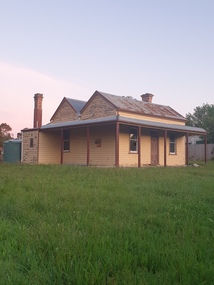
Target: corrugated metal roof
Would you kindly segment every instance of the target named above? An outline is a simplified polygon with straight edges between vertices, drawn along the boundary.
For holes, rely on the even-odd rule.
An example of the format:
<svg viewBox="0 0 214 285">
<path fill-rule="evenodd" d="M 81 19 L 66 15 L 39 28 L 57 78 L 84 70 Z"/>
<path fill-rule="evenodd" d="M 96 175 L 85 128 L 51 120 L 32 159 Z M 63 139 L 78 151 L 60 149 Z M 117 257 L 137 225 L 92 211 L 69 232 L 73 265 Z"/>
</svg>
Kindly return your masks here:
<svg viewBox="0 0 214 285">
<path fill-rule="evenodd" d="M 108 116 L 110 117 L 98 118 L 86 120 L 78 120 L 62 122 L 54 123 L 50 123 L 41 127 L 41 130 L 52 129 L 59 129 L 69 127 L 82 126 L 86 126 L 92 124 L 96 124 L 110 122 L 114 122 L 117 120 L 117 116 Z"/>
<path fill-rule="evenodd" d="M 191 133 L 195 133 L 206 134 L 206 132 L 204 129 L 196 127 L 186 126 L 179 125 L 173 124 L 169 124 L 157 122 L 149 121 L 144 120 L 132 119 L 125 117 L 120 117 L 119 120 L 120 122 L 136 124 L 136 125 L 140 125 L 153 128 L 165 129 L 169 130 L 182 131 Z"/>
<path fill-rule="evenodd" d="M 41 127 L 41 130 L 45 130 L 58 129 L 71 127 L 80 126 L 84 126 L 96 124 L 104 124 L 112 122 L 117 122 L 117 121 L 122 123 L 145 127 L 152 128 L 171 130 L 185 132 L 196 134 L 206 134 L 206 133 L 205 129 L 188 126 L 185 126 L 173 124 L 169 124 L 151 121 L 134 119 L 120 116 L 111 116 L 107 117 L 86 120 L 70 121 L 58 123 L 53 123 L 45 125 Z"/>
<path fill-rule="evenodd" d="M 183 120 L 185 121 L 185 118 L 180 114 L 169 106 L 161 105 L 143 101 L 138 100 L 131 97 L 119 96 L 114 95 L 103 92 L 97 91 L 99 93 L 119 109 L 125 111 L 138 113 L 148 115 L 158 116 L 162 117 L 173 118 Z"/>
<path fill-rule="evenodd" d="M 79 113 L 82 108 L 83 108 L 86 103 L 86 101 L 79 100 L 65 97 L 67 101 L 68 101 L 70 105 L 72 105 L 75 110 Z"/>
</svg>

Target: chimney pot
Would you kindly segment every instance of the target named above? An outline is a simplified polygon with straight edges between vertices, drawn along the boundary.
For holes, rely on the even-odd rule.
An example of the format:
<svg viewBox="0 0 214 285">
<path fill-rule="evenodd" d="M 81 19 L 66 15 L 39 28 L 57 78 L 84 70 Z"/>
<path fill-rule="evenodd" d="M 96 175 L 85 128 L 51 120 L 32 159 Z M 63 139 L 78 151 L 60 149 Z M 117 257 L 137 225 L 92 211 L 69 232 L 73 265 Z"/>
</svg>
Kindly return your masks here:
<svg viewBox="0 0 214 285">
<path fill-rule="evenodd" d="M 150 93 L 146 93 L 141 95 L 142 101 L 152 103 L 152 100 L 154 95 Z"/>
</svg>

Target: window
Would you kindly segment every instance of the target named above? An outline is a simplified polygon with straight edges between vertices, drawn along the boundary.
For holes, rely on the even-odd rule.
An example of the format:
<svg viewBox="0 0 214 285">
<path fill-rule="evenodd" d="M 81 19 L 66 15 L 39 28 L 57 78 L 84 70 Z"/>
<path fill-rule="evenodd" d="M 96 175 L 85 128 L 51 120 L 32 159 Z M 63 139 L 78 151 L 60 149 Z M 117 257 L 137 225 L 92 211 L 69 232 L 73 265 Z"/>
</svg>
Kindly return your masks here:
<svg viewBox="0 0 214 285">
<path fill-rule="evenodd" d="M 64 130 L 63 133 L 63 150 L 66 151 L 70 151 L 70 132 L 68 130 Z"/>
<path fill-rule="evenodd" d="M 130 152 L 137 152 L 138 144 L 138 132 L 137 128 L 130 128 Z"/>
<path fill-rule="evenodd" d="M 175 133 L 170 133 L 169 136 L 169 141 L 170 139 L 169 145 L 170 143 L 169 147 L 170 151 L 170 154 L 175 154 L 176 152 L 176 138 Z"/>
<path fill-rule="evenodd" d="M 30 147 L 33 147 L 34 145 L 34 143 L 33 138 L 30 138 Z"/>
</svg>

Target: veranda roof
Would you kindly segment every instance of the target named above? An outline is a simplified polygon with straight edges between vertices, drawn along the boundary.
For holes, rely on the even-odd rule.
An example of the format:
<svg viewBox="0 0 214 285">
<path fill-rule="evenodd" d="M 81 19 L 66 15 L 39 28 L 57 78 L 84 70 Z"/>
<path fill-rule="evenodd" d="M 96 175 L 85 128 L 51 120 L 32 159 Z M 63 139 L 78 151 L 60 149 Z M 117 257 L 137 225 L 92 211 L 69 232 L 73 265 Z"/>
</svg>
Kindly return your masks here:
<svg viewBox="0 0 214 285">
<path fill-rule="evenodd" d="M 116 116 L 112 116 L 92 119 L 86 120 L 79 120 L 62 122 L 54 123 L 50 123 L 46 125 L 43 125 L 40 129 L 41 131 L 62 129 L 76 127 L 86 126 L 99 125 L 103 125 L 111 123 L 115 123 L 118 122 L 122 124 L 139 126 L 147 128 L 160 129 L 164 130 L 177 131 L 183 132 L 191 134 L 197 134 L 206 135 L 206 131 L 204 129 L 196 127 L 186 126 L 174 124 L 170 124 L 164 123 L 145 120 L 135 119 L 114 115 Z"/>
</svg>

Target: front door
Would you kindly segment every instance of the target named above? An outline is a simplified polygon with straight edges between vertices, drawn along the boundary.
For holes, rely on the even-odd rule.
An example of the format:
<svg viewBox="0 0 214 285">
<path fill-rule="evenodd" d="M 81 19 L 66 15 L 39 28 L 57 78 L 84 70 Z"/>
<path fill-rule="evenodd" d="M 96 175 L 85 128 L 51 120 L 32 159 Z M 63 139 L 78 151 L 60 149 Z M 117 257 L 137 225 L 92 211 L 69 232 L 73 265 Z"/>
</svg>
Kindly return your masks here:
<svg viewBox="0 0 214 285">
<path fill-rule="evenodd" d="M 158 152 L 158 131 L 151 131 L 151 165 L 157 165 L 158 163 L 158 155 L 159 157 Z"/>
</svg>

